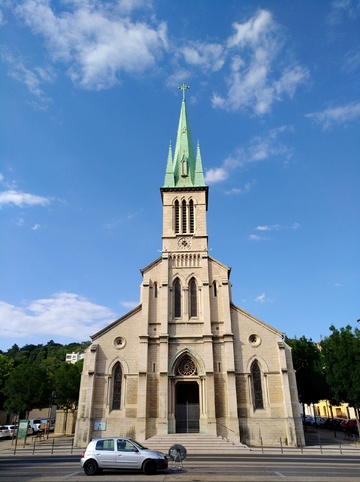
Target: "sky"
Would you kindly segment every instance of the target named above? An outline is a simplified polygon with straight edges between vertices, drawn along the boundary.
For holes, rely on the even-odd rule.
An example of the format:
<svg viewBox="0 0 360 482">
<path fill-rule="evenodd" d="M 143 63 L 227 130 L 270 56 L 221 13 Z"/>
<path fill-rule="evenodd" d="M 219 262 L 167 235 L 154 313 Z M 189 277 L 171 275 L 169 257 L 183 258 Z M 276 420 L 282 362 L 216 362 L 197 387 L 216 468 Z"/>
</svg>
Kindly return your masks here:
<svg viewBox="0 0 360 482">
<path fill-rule="evenodd" d="M 360 312 L 360 229 L 359 225 L 360 189 L 360 1 L 350 0 L 241 0 L 100 0 L 0 0 L 0 66 L 1 70 L 0 189 L 0 350 L 6 351 L 14 344 L 45 344 L 51 340 L 62 344 L 90 340 L 90 336 L 139 304 L 141 270 L 160 256 L 162 228 L 161 187 L 164 181 L 169 142 L 175 144 L 182 94 L 178 87 L 185 81 L 187 110 L 194 144 L 199 141 L 209 200 L 207 217 L 210 255 L 231 268 L 232 299 L 235 304 L 290 337 L 304 336 L 317 342 L 330 334 L 329 327 L 359 326 Z"/>
</svg>

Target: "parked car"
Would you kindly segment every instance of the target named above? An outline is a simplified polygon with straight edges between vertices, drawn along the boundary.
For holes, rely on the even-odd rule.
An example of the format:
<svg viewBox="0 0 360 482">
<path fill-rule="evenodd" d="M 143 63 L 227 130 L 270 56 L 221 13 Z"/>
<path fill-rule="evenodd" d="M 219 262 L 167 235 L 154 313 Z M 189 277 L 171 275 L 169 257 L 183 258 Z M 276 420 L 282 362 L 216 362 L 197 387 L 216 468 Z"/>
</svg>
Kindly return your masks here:
<svg viewBox="0 0 360 482">
<path fill-rule="evenodd" d="M 40 418 L 41 426 L 43 427 L 50 431 L 54 431 L 55 425 L 55 419 L 53 418 L 42 418 L 41 420 Z"/>
<path fill-rule="evenodd" d="M 324 423 L 324 428 L 326 428 L 330 430 L 342 430 L 341 425 L 341 424 L 344 420 L 345 419 L 337 418 L 326 418 L 325 422 Z"/>
<path fill-rule="evenodd" d="M 4 427 L 6 427 L 9 431 L 10 433 L 10 437 L 15 437 L 17 434 L 18 426 L 15 424 L 5 424 Z"/>
<path fill-rule="evenodd" d="M 86 449 L 82 454 L 81 461 L 81 465 L 86 475 L 93 475 L 100 472 L 104 469 L 129 469 L 142 470 L 145 474 L 150 475 L 154 474 L 159 470 L 165 470 L 168 466 L 168 461 L 165 453 L 150 450 L 130 438 L 116 437 L 105 437 L 91 440 Z"/>
<path fill-rule="evenodd" d="M 32 430 L 34 434 L 36 434 L 40 431 L 42 431 L 45 429 L 46 425 L 46 424 L 43 423 L 41 419 L 30 419 L 29 422 L 29 426 Z"/>
<path fill-rule="evenodd" d="M 341 429 L 346 433 L 351 433 L 357 435 L 358 435 L 358 430 L 357 423 L 356 419 L 350 419 L 348 420 L 344 420 L 340 425 Z"/>
<path fill-rule="evenodd" d="M 10 430 L 5 426 L 0 426 L 0 438 L 10 438 Z"/>
<path fill-rule="evenodd" d="M 325 418 L 320 416 L 316 416 L 314 420 L 314 426 L 316 426 L 322 428 L 324 427 L 325 419 Z"/>
<path fill-rule="evenodd" d="M 313 425 L 314 423 L 314 417 L 310 416 L 312 415 L 302 415 L 302 419 L 304 424 L 309 425 Z"/>
</svg>

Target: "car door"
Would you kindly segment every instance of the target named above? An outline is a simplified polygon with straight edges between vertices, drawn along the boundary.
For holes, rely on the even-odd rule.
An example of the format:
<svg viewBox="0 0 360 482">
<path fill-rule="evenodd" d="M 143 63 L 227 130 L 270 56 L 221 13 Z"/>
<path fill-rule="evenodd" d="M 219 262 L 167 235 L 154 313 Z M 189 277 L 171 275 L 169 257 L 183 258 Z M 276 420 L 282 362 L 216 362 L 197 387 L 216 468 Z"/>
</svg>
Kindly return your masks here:
<svg viewBox="0 0 360 482">
<path fill-rule="evenodd" d="M 116 455 L 116 467 L 121 468 L 128 469 L 132 469 L 141 468 L 141 454 L 137 448 L 128 440 L 124 439 L 117 439 L 116 446 L 117 450 Z"/>
<path fill-rule="evenodd" d="M 96 442 L 94 454 L 97 462 L 100 468 L 115 468 L 115 458 L 114 439 L 101 439 Z"/>
</svg>

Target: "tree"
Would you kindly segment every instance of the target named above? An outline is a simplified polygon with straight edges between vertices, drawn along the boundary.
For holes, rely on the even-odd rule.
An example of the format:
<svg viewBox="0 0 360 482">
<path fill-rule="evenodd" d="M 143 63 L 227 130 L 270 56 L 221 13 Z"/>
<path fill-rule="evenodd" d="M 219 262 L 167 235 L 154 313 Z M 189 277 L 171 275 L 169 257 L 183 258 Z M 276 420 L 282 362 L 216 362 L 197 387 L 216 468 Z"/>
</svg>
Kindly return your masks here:
<svg viewBox="0 0 360 482">
<path fill-rule="evenodd" d="M 54 385 L 56 396 L 56 400 L 58 404 L 65 409 L 69 409 L 77 407 L 79 396 L 81 374 L 83 365 L 83 359 L 74 364 L 70 364 L 63 362 L 56 372 L 54 378 Z"/>
<path fill-rule="evenodd" d="M 3 391 L 5 384 L 6 381 L 10 376 L 13 369 L 13 360 L 8 358 L 8 357 L 3 354 L 0 354 L 0 409 L 4 408 L 3 407 L 4 401 L 4 395 Z"/>
<path fill-rule="evenodd" d="M 11 376 L 6 380 L 3 392 L 7 398 L 4 403 L 4 407 L 11 412 L 18 414 L 24 413 L 25 414 L 34 408 L 47 406 L 50 393 L 48 376 L 46 372 L 39 363 L 27 361 L 25 361 L 13 369 Z"/>
<path fill-rule="evenodd" d="M 333 325 L 329 328 L 332 334 L 321 342 L 321 349 L 322 357 L 326 373 L 326 378 L 334 398 L 338 402 L 347 402 L 357 410 L 360 408 L 360 331 L 357 327 L 353 330 L 350 324 L 344 328 L 336 329 Z"/>
<path fill-rule="evenodd" d="M 329 395 L 329 391 L 322 365 L 321 357 L 321 353 L 316 343 L 303 336 L 298 339 L 296 337 L 292 339 L 286 338 L 286 342 L 292 349 L 292 355 L 294 368 L 296 372 L 296 377 L 299 399 L 300 403 L 309 405 L 316 403 L 322 399 L 327 399 Z"/>
</svg>

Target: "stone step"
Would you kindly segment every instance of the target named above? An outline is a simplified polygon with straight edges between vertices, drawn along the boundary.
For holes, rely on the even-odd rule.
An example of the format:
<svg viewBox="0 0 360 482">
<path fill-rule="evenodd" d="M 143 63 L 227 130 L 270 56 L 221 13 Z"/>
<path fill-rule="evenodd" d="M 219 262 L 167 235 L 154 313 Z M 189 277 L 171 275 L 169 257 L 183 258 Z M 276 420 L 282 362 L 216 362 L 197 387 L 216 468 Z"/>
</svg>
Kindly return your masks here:
<svg viewBox="0 0 360 482">
<path fill-rule="evenodd" d="M 234 443 L 216 435 L 202 434 L 168 434 L 155 436 L 146 440 L 143 444 L 148 448 L 154 450 L 158 450 L 168 454 L 171 446 L 177 444 L 184 446 L 188 455 L 195 455 L 218 454 L 224 455 L 229 454 L 239 454 L 245 450 L 249 450 L 247 446 L 240 443 Z"/>
</svg>

